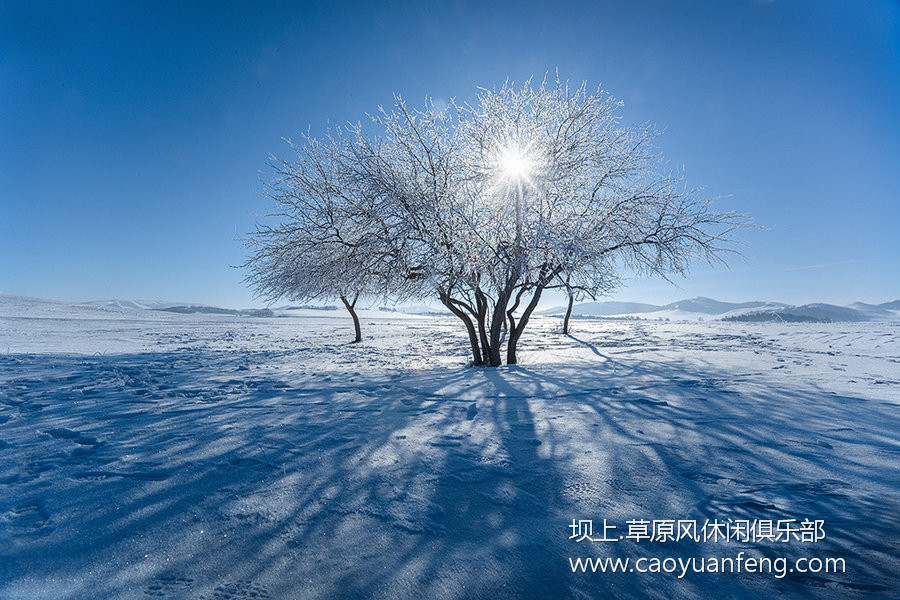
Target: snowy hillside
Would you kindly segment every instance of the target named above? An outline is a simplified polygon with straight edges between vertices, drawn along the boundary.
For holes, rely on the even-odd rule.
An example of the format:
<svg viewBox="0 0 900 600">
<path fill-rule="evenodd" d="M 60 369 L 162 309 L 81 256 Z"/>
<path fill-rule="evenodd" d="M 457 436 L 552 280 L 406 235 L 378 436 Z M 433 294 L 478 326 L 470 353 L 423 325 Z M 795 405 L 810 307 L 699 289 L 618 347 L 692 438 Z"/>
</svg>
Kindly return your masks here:
<svg viewBox="0 0 900 600">
<path fill-rule="evenodd" d="M 350 344 L 351 321 L 339 311 L 297 311 L 294 317 L 256 318 L 103 308 L 116 318 L 97 319 L 99 308 L 3 298 L 0 324 L 0 598 L 65 599 L 436 598 L 896 598 L 900 502 L 900 324 L 883 322 L 812 324 L 578 320 L 570 337 L 554 334 L 559 319 L 537 316 L 521 347 L 521 365 L 494 369 L 467 368 L 466 337 L 455 319 L 366 311 L 361 344 Z M 625 537 L 636 522 L 750 523 L 794 525 L 819 519 L 824 539 L 657 541 Z M 737 560 L 737 556 L 775 561 L 771 572 L 640 572 L 640 560 Z M 574 562 L 587 558 L 628 559 L 631 570 L 619 573 L 581 572 Z M 800 572 L 802 564 L 840 558 L 844 572 Z M 578 540 L 590 519 L 593 539 L 610 532 L 610 542 Z"/>
<path fill-rule="evenodd" d="M 571 314 L 576 318 L 612 317 L 617 318 L 679 321 L 728 320 L 751 322 L 822 322 L 900 321 L 900 300 L 876 305 L 857 302 L 844 306 L 817 303 L 795 306 L 783 303 L 758 301 L 738 303 L 718 301 L 703 296 L 662 305 L 612 301 L 576 303 Z M 78 303 L 69 303 L 16 296 L 0 293 L 0 314 L 44 314 L 67 314 L 72 311 L 90 318 L 147 318 L 147 314 L 130 312 L 148 310 L 187 314 L 205 314 L 238 315 L 258 317 L 275 316 L 322 316 L 324 312 L 344 313 L 343 306 L 283 306 L 259 309 L 227 309 L 208 305 L 124 300 L 114 300 Z M 399 319 L 402 315 L 423 316 L 447 316 L 447 310 L 440 306 L 420 305 L 384 307 L 368 311 L 392 314 Z M 566 313 L 565 305 L 540 310 L 536 314 L 559 317 Z"/>
<path fill-rule="evenodd" d="M 734 310 L 760 308 L 768 303 L 756 301 L 740 303 L 722 302 L 704 297 L 697 297 L 691 299 L 679 301 L 663 306 L 661 310 L 679 311 L 690 313 L 699 313 L 709 315 L 720 315 Z"/>
<path fill-rule="evenodd" d="M 900 321 L 899 301 L 875 305 L 856 302 L 846 306 L 840 306 L 818 303 L 795 306 L 783 303 L 758 301 L 739 303 L 723 302 L 703 297 L 698 297 L 662 305 L 622 302 L 589 302 L 576 304 L 571 314 L 576 317 L 614 317 L 636 319 L 695 321 L 713 319 L 722 319 L 753 322 L 824 322 L 891 321 Z M 567 311 L 564 305 L 540 311 L 540 314 L 562 316 Z"/>
<path fill-rule="evenodd" d="M 162 301 L 142 300 L 132 300 L 112 299 L 106 300 L 84 302 L 79 304 L 87 306 L 96 306 L 103 307 L 124 308 L 147 309 L 162 309 L 184 303 Z"/>
<path fill-rule="evenodd" d="M 628 314 L 633 314 L 656 311 L 662 308 L 656 305 L 634 302 L 627 302 L 605 301 L 603 302 L 588 302 L 578 303 L 573 306 L 572 314 L 578 316 L 614 316 Z M 549 315 L 561 315 L 565 314 L 567 306 L 560 306 L 538 311 L 538 314 Z"/>
<path fill-rule="evenodd" d="M 156 319 L 162 318 L 151 311 L 133 306 L 127 306 L 122 302 L 117 301 L 111 304 L 105 302 L 97 303 L 74 303 L 36 298 L 14 295 L 0 292 L 0 317 L 7 317 L 53 319 L 67 319 L 71 318 L 86 319 L 129 319 L 133 318 Z"/>
<path fill-rule="evenodd" d="M 838 306 L 829 304 L 817 303 L 798 306 L 785 306 L 778 308 L 770 308 L 766 307 L 748 311 L 739 315 L 725 314 L 722 318 L 745 321 L 815 322 L 848 322 L 871 321 L 900 321 L 900 311 L 892 310 L 856 302 L 847 306 Z"/>
</svg>

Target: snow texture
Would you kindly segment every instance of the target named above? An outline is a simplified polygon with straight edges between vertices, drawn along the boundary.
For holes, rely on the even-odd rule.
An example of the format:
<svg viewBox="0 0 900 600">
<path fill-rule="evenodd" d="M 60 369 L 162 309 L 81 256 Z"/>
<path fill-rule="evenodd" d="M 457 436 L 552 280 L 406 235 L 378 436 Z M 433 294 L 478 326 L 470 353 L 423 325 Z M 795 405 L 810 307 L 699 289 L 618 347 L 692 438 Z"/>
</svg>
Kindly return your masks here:
<svg viewBox="0 0 900 600">
<path fill-rule="evenodd" d="M 894 598 L 900 595 L 900 440 L 900 341 L 900 323 L 790 323 L 577 321 L 571 337 L 555 334 L 559 319 L 537 316 L 522 342 L 520 365 L 490 369 L 467 368 L 466 338 L 455 319 L 363 311 L 365 340 L 348 345 L 350 319 L 338 311 L 299 310 L 280 318 L 172 313 L 48 302 L 6 295 L 0 303 L 0 599 L 200 598 L 204 599 L 295 598 Z M 622 529 L 630 519 L 823 519 L 826 538 L 817 543 L 577 542 L 569 538 L 572 519 L 608 520 Z M 569 557 L 734 557 L 741 551 L 757 557 L 844 557 L 846 573 L 758 574 L 572 573 Z"/>
</svg>

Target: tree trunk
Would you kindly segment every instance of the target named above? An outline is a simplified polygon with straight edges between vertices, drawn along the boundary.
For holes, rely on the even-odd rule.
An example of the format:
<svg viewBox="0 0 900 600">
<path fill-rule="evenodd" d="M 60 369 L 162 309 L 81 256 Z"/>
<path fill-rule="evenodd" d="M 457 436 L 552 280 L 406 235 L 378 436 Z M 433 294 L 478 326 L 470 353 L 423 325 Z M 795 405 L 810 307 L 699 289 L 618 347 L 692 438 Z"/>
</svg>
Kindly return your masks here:
<svg viewBox="0 0 900 600">
<path fill-rule="evenodd" d="M 518 323 L 510 329 L 507 350 L 507 365 L 517 364 L 517 357 L 516 352 L 518 342 L 533 312 L 538 305 L 544 286 L 538 286 L 535 290 L 534 294 L 522 315 Z"/>
<path fill-rule="evenodd" d="M 501 350 L 501 341 L 502 329 L 506 319 L 506 308 L 508 303 L 510 292 L 505 290 L 499 293 L 493 312 L 490 329 L 490 357 L 489 366 L 495 367 L 502 365 Z"/>
<path fill-rule="evenodd" d="M 355 305 L 359 296 L 358 292 L 353 298 L 352 302 L 349 302 L 345 296 L 340 296 L 340 298 L 346 308 L 350 313 L 353 320 L 355 332 L 355 338 L 353 343 L 357 343 L 361 341 L 361 333 L 360 322 L 357 314 L 355 311 Z"/>
<path fill-rule="evenodd" d="M 488 307 L 488 300 L 480 289 L 476 288 L 475 292 L 477 313 L 478 330 L 481 344 L 482 364 L 489 364 L 490 360 L 490 345 L 488 336 L 486 323 Z"/>
<path fill-rule="evenodd" d="M 568 335 L 569 326 L 569 322 L 573 307 L 574 299 L 574 295 L 570 294 L 568 296 L 568 305 L 567 310 L 565 314 L 562 331 L 563 335 Z"/>
<path fill-rule="evenodd" d="M 451 299 L 447 294 L 439 293 L 439 297 L 442 303 L 456 316 L 464 322 L 469 336 L 474 366 L 481 366 L 485 364 L 483 359 L 478 340 L 478 334 L 472 321 L 461 309 L 453 304 Z"/>
</svg>

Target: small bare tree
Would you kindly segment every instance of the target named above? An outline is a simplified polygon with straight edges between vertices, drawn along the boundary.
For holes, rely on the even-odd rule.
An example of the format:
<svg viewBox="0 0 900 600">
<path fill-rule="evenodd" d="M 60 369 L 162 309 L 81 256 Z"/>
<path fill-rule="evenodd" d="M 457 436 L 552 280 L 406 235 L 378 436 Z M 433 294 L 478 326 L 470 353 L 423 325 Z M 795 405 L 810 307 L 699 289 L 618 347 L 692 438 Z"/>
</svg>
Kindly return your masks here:
<svg viewBox="0 0 900 600">
<path fill-rule="evenodd" d="M 565 292 L 567 300 L 567 307 L 564 315 L 561 333 L 563 335 L 569 335 L 569 326 L 575 300 L 581 301 L 586 297 L 593 299 L 614 289 L 620 284 L 620 279 L 611 271 L 607 274 L 599 278 L 601 284 L 588 289 L 573 284 L 571 274 L 560 274 L 560 283 L 555 286 L 547 286 L 563 289 Z"/>
<path fill-rule="evenodd" d="M 272 158 L 270 162 L 271 180 L 264 183 L 266 195 L 276 202 L 278 210 L 266 216 L 279 222 L 275 225 L 259 224 L 246 241 L 251 254 L 243 266 L 248 271 L 245 280 L 259 296 L 271 302 L 283 297 L 296 301 L 340 299 L 353 319 L 356 343 L 362 339 L 359 317 L 355 309 L 360 296 L 380 296 L 391 280 L 380 269 L 376 254 L 369 246 L 379 238 L 366 228 L 358 213 L 362 204 L 345 177 L 341 139 L 332 137 L 319 141 L 306 136 L 304 145 L 291 144 L 297 158 L 295 162 Z"/>
</svg>

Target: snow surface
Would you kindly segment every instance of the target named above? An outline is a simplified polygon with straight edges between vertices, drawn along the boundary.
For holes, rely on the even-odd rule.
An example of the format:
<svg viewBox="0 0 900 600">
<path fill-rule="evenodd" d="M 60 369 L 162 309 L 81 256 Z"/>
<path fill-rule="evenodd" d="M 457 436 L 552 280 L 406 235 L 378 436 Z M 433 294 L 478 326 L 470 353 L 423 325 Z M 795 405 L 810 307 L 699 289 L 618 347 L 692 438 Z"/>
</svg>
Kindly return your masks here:
<svg viewBox="0 0 900 600">
<path fill-rule="evenodd" d="M 4 295 L 0 305 L 0 598 L 495 598 L 897 598 L 900 567 L 900 324 L 888 322 L 801 324 L 579 320 L 568 337 L 557 334 L 559 318 L 535 317 L 522 339 L 519 366 L 490 369 L 466 368 L 466 338 L 456 319 L 371 311 L 362 316 L 364 342 L 350 345 L 352 324 L 342 311 L 296 311 L 278 318 L 176 314 L 117 307 L 70 305 Z M 596 536 L 604 518 L 624 532 L 631 519 L 790 519 L 823 519 L 826 539 L 816 543 L 577 542 L 569 539 L 572 519 L 594 519 Z M 750 556 L 845 558 L 846 573 L 790 573 L 782 579 L 766 574 L 571 573 L 569 557 L 736 557 L 741 550 Z"/>
</svg>

